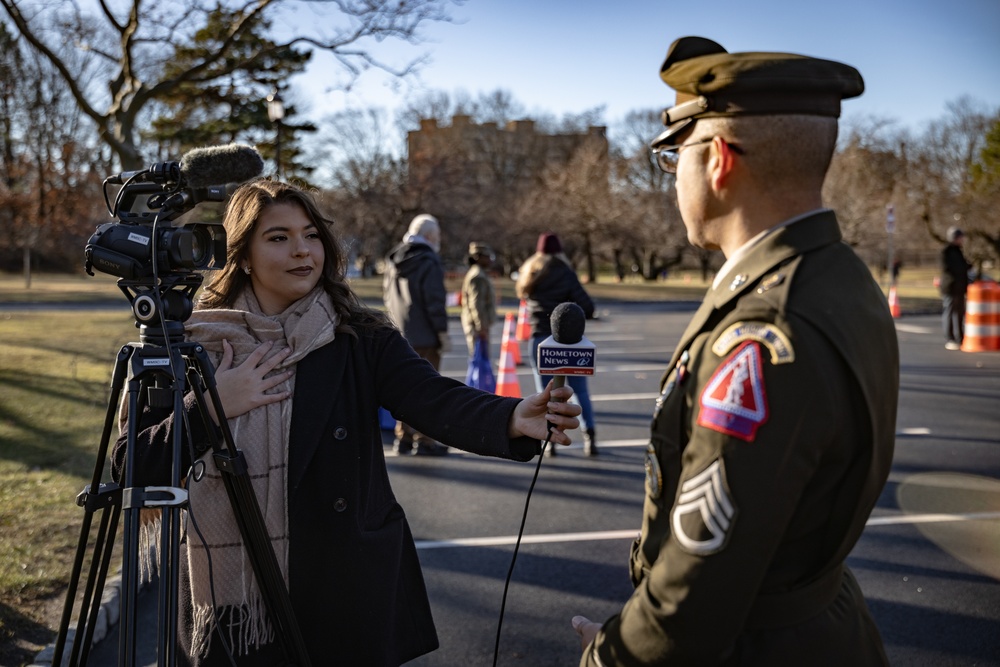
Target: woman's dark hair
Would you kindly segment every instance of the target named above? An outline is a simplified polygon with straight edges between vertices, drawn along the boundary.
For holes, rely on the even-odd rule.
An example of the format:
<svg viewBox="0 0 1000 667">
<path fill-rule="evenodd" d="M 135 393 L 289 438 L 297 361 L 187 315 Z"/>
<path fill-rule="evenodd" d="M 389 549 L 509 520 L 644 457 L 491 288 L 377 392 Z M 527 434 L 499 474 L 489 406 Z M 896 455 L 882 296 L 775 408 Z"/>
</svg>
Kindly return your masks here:
<svg viewBox="0 0 1000 667">
<path fill-rule="evenodd" d="M 264 178 L 248 182 L 238 188 L 229 201 L 223 221 L 227 236 L 227 256 L 225 266 L 213 274 L 199 300 L 198 308 L 231 308 L 242 291 L 250 287 L 252 279 L 241 269 L 248 257 L 250 242 L 261 215 L 269 205 L 288 204 L 300 207 L 315 226 L 324 248 L 325 256 L 319 282 L 330 296 L 336 311 L 341 319 L 338 329 L 353 333 L 353 327 L 391 326 L 385 314 L 364 305 L 346 282 L 347 256 L 332 230 L 333 221 L 322 214 L 310 193 L 290 184 Z"/>
</svg>

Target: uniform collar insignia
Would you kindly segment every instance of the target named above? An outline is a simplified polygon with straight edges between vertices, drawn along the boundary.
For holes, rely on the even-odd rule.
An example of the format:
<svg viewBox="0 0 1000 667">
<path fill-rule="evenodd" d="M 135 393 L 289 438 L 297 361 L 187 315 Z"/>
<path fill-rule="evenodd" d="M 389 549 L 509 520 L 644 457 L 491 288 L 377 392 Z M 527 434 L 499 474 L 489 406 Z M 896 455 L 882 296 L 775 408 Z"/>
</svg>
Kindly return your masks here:
<svg viewBox="0 0 1000 667">
<path fill-rule="evenodd" d="M 762 294 L 770 289 L 783 283 L 785 279 L 785 275 L 782 273 L 776 273 L 766 278 L 761 282 L 756 291 L 758 294 Z"/>
</svg>

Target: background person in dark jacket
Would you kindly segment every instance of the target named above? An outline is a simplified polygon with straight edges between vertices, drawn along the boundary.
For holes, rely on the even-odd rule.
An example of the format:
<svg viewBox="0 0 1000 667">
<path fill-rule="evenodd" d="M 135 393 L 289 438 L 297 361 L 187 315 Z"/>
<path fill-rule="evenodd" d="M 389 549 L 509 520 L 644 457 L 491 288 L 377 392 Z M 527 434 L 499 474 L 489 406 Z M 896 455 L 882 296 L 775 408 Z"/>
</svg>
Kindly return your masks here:
<svg viewBox="0 0 1000 667">
<path fill-rule="evenodd" d="M 204 346 L 214 365 L 218 392 L 237 445 L 244 453 L 265 522 L 312 665 L 394 667 L 436 649 L 438 642 L 411 530 L 389 484 L 377 414 L 380 407 L 455 446 L 477 454 L 524 461 L 536 456 L 550 420 L 554 425 L 553 442 L 568 444 L 564 429 L 576 428 L 579 407 L 550 401 L 549 391 L 523 400 L 494 396 L 440 375 L 414 351 L 380 312 L 364 307 L 345 280 L 346 259 L 326 220 L 307 194 L 289 185 L 263 180 L 243 185 L 232 197 L 224 221 L 229 243 L 226 266 L 214 275 L 186 328 L 186 337 Z M 208 445 L 208 428 L 192 395 L 186 397 L 181 469 L 188 472 L 197 457 L 200 474 L 186 474 L 190 502 L 185 516 L 199 529 L 186 532 L 180 565 L 179 665 L 254 667 L 286 664 L 247 560 L 231 506 Z M 133 486 L 170 484 L 174 419 L 169 408 L 145 406 L 137 428 Z M 126 455 L 127 409 L 122 415 L 122 434 L 113 451 L 113 474 L 120 482 Z M 143 529 L 153 542 L 160 532 L 152 522 Z M 552 391 L 553 397 L 569 398 L 569 387 Z"/>
<path fill-rule="evenodd" d="M 593 302 L 579 280 L 563 250 L 560 239 L 553 233 L 542 233 L 538 240 L 535 253 L 520 268 L 515 287 L 518 297 L 526 300 L 532 332 L 529 360 L 534 372 L 536 387 L 544 386 L 537 367 L 537 350 L 540 343 L 552 334 L 550 320 L 552 312 L 562 302 L 572 302 L 580 306 L 588 319 L 593 318 L 595 309 Z M 582 409 L 581 419 L 586 456 L 594 456 L 598 454 L 593 410 L 586 375 L 568 375 L 565 382 L 573 388 L 575 396 Z M 549 448 L 548 453 L 555 455 L 555 448 Z"/>
<path fill-rule="evenodd" d="M 439 256 L 441 234 L 438 220 L 427 214 L 420 214 L 413 219 L 401 243 L 388 254 L 383 282 L 383 298 L 390 317 L 419 356 L 429 361 L 435 369 L 440 369 L 441 357 L 450 347 L 447 331 L 446 295 L 443 266 Z M 394 449 L 398 454 L 444 455 L 448 449 L 401 420 L 396 422 Z"/>
<path fill-rule="evenodd" d="M 965 238 L 963 231 L 957 227 L 950 227 L 947 231 L 948 244 L 941 253 L 941 266 L 940 289 L 943 305 L 943 313 L 942 320 L 947 349 L 954 350 L 960 349 L 964 336 L 964 324 L 966 308 L 966 292 L 969 281 L 968 274 L 971 267 L 963 255 L 962 248 Z"/>
</svg>

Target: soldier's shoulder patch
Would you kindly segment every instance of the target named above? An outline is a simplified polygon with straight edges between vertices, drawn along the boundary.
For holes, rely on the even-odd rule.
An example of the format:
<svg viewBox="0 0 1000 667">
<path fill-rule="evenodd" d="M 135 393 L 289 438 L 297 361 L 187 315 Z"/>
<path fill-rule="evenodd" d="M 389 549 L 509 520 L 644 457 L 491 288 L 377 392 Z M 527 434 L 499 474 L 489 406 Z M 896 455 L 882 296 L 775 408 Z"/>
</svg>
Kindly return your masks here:
<svg viewBox="0 0 1000 667">
<path fill-rule="evenodd" d="M 787 335 L 774 324 L 756 321 L 741 321 L 733 324 L 726 329 L 712 345 L 712 351 L 721 358 L 738 345 L 749 340 L 759 342 L 769 350 L 771 363 L 776 365 L 793 362 L 795 358 L 793 347 Z"/>
<path fill-rule="evenodd" d="M 672 511 L 671 521 L 672 533 L 683 550 L 694 555 L 705 556 L 721 551 L 725 546 L 735 521 L 737 510 L 728 486 L 723 460 L 720 458 L 711 463 L 706 469 L 681 483 L 679 496 Z"/>
<path fill-rule="evenodd" d="M 698 425 L 750 442 L 754 440 L 758 428 L 768 419 L 768 409 L 759 344 L 749 339 L 731 353 L 716 370 L 701 393 Z"/>
</svg>

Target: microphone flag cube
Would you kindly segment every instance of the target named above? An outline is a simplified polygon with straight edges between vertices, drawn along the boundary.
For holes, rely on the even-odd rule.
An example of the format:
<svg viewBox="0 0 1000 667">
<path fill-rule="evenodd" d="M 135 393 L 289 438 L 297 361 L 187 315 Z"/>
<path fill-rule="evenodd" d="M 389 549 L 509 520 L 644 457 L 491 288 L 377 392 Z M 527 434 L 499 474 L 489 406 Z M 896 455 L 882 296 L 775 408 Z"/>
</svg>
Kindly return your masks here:
<svg viewBox="0 0 1000 667">
<path fill-rule="evenodd" d="M 539 343 L 537 355 L 538 373 L 545 375 L 593 375 L 595 371 L 596 352 L 594 344 L 585 337 L 581 338 L 579 342 L 571 344 L 558 343 L 552 335 Z"/>
</svg>

